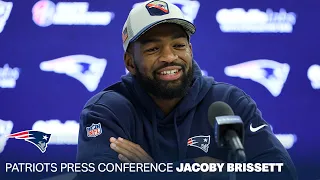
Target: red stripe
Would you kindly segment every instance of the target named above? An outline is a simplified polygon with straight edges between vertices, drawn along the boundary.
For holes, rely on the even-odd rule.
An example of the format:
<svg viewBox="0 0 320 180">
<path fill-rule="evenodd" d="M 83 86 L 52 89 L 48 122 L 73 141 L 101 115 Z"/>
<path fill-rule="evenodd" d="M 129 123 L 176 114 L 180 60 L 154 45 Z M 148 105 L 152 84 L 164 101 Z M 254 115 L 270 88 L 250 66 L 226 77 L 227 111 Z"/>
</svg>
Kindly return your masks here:
<svg viewBox="0 0 320 180">
<path fill-rule="evenodd" d="M 15 138 L 29 138 L 29 135 L 25 135 L 23 136 L 19 136 Z"/>
<path fill-rule="evenodd" d="M 23 132 L 13 133 L 15 134 L 10 134 L 9 137 L 14 137 L 21 136 L 28 135 L 28 131 L 21 131 Z"/>
</svg>

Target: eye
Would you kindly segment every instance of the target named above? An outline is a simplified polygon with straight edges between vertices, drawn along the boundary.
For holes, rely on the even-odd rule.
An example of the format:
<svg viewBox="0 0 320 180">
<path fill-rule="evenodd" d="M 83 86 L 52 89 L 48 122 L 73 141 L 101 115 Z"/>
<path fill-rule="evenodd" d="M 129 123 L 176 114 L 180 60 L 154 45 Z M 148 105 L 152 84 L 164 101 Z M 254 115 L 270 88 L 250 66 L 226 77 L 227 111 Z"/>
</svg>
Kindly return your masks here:
<svg viewBox="0 0 320 180">
<path fill-rule="evenodd" d="M 150 48 L 145 51 L 147 52 L 153 52 L 158 50 L 160 48 L 154 47 L 152 48 Z"/>
<path fill-rule="evenodd" d="M 179 48 L 183 48 L 187 45 L 183 44 L 177 44 L 175 45 L 174 46 L 174 47 Z"/>
</svg>

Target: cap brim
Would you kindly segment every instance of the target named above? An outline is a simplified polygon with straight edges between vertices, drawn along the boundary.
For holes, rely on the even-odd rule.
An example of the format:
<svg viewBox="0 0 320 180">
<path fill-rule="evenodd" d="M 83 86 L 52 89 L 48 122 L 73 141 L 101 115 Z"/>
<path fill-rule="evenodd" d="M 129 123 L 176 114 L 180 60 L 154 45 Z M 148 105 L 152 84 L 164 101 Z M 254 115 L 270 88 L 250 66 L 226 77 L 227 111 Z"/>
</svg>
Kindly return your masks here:
<svg viewBox="0 0 320 180">
<path fill-rule="evenodd" d="M 152 28 L 160 24 L 167 23 L 172 23 L 177 24 L 183 27 L 186 32 L 190 35 L 194 34 L 196 30 L 196 27 L 190 22 L 183 19 L 180 19 L 174 18 L 172 19 L 166 19 L 155 22 L 147 26 L 137 33 L 129 42 L 133 42 L 135 41 L 142 35 Z"/>
</svg>

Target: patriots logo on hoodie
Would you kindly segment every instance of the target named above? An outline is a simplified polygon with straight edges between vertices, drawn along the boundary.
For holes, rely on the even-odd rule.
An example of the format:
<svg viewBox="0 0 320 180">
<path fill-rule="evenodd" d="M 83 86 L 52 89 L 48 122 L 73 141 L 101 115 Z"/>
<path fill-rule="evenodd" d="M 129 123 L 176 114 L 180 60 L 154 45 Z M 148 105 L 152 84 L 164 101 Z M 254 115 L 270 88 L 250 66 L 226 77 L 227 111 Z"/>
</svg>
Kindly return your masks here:
<svg viewBox="0 0 320 180">
<path fill-rule="evenodd" d="M 100 81 L 100 80 L 104 73 L 107 63 L 107 59 L 102 59 L 96 58 L 92 56 L 87 55 L 83 55 L 72 55 L 59 58 L 47 61 L 41 62 L 40 67 L 41 71 L 53 72 L 61 74 L 65 74 L 76 79 L 82 83 L 86 87 L 88 91 L 92 92 L 96 90 Z"/>
<path fill-rule="evenodd" d="M 26 130 L 27 131 L 23 131 L 12 134 L 9 135 L 8 138 L 22 139 L 28 142 L 33 144 L 34 145 L 43 153 L 46 151 L 47 145 L 50 139 L 51 135 L 43 132 L 38 131 Z"/>
<path fill-rule="evenodd" d="M 288 64 L 284 63 L 280 63 L 272 60 L 264 59 L 257 59 L 259 60 L 254 60 L 226 67 L 224 71 L 227 76 L 234 77 L 238 77 L 244 79 L 249 79 L 258 83 L 262 85 L 275 97 L 279 96 L 286 81 L 290 70 L 290 66 Z"/>
<path fill-rule="evenodd" d="M 206 153 L 208 152 L 210 143 L 210 135 L 206 136 L 201 135 L 199 136 L 195 136 L 188 139 L 187 146 L 192 146 L 198 148 L 202 150 Z"/>
</svg>

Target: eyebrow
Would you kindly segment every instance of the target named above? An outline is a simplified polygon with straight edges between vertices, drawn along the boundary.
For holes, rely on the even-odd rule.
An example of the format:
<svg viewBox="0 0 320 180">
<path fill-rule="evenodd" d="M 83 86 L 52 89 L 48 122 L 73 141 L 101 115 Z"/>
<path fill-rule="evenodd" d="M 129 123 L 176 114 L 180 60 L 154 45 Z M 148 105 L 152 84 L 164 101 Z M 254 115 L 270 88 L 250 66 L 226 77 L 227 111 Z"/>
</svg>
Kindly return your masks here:
<svg viewBox="0 0 320 180">
<path fill-rule="evenodd" d="M 139 41 L 142 45 L 144 45 L 148 43 L 156 42 L 160 42 L 161 41 L 160 38 L 154 37 L 148 37 Z M 172 39 L 187 38 L 188 39 L 187 35 L 184 33 L 175 33 L 171 36 L 171 40 Z"/>
</svg>

